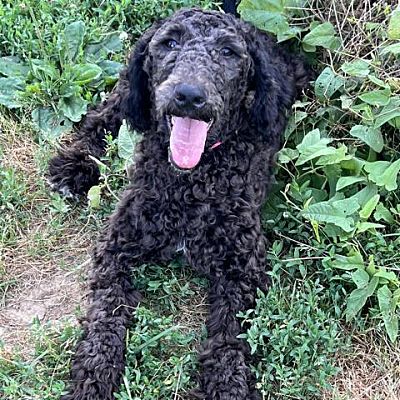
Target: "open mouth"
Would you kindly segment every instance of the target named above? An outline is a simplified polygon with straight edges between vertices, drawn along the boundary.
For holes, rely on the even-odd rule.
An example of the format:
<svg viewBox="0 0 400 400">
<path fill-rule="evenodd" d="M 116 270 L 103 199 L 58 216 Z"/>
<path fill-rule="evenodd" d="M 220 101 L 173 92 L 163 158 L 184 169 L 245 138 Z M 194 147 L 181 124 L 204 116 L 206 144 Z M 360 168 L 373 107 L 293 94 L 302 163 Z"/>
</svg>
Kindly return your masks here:
<svg viewBox="0 0 400 400">
<path fill-rule="evenodd" d="M 207 136 L 213 122 L 214 121 L 207 122 L 186 117 L 173 116 L 166 116 L 170 127 L 170 160 L 174 166 L 182 170 L 191 170 L 198 164 L 204 151 Z"/>
</svg>

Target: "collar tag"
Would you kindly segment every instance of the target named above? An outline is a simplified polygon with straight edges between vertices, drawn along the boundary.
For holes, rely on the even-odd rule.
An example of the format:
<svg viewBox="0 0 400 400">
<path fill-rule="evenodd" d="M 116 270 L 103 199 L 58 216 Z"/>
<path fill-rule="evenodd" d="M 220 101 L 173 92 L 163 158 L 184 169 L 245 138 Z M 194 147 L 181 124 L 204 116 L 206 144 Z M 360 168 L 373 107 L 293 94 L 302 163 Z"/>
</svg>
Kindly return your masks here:
<svg viewBox="0 0 400 400">
<path fill-rule="evenodd" d="M 210 147 L 211 150 L 216 148 L 222 144 L 222 141 L 219 141 L 215 143 Z"/>
</svg>

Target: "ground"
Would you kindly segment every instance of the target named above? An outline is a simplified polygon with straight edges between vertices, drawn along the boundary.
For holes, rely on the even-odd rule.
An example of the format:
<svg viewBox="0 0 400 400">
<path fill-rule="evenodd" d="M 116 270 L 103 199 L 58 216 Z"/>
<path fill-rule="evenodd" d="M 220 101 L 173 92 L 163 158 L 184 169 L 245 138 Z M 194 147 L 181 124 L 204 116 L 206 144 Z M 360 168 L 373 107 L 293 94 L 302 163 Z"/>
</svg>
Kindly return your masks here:
<svg viewBox="0 0 400 400">
<path fill-rule="evenodd" d="M 400 11 L 396 1 L 299 0 L 265 1 L 241 0 L 241 16 L 283 39 L 294 36 L 292 43 L 296 51 L 303 49 L 317 79 L 294 107 L 276 169 L 276 181 L 261 216 L 270 243 L 267 255 L 271 285 L 267 296 L 260 294 L 255 309 L 240 316 L 248 328 L 245 335 L 254 353 L 254 368 L 264 400 L 400 400 L 400 346 L 396 328 L 400 309 L 400 145 L 400 90 L 399 69 Z M 127 1 L 107 0 L 99 8 L 93 0 L 24 1 L 0 0 L 0 54 L 19 58 L 0 57 L 0 169 L 0 398 L 7 400 L 58 400 L 66 385 L 71 357 L 80 333 L 78 320 L 85 312 L 90 253 L 102 224 L 112 211 L 126 180 L 125 168 L 138 137 L 124 127 L 116 140 L 108 139 L 108 151 L 101 167 L 103 181 L 89 196 L 75 203 L 50 192 L 46 179 L 47 164 L 60 142 L 70 135 L 53 129 L 51 118 L 61 116 L 64 129 L 82 117 L 89 103 L 95 103 L 112 87 L 133 43 L 155 18 L 196 2 L 189 0 L 163 0 L 162 7 L 150 0 Z M 196 350 L 205 334 L 204 322 L 207 311 L 207 283 L 177 261 L 169 266 L 143 265 L 132 276 L 144 297 L 127 337 L 127 366 L 117 400 L 188 399 L 188 392 L 195 384 Z M 23 90 L 20 109 L 13 109 L 13 90 Z M 213 1 L 201 0 L 202 7 L 219 7 Z M 365 295 L 367 287 L 378 280 L 373 293 Z M 33 123 L 35 112 L 42 117 L 38 126 Z M 355 310 L 349 319 L 350 299 Z M 26 63 L 32 58 L 41 59 L 35 64 Z M 6 83 L 10 93 L 1 91 Z M 78 70 L 84 75 L 75 80 Z M 347 215 L 350 204 L 354 211 Z"/>
<path fill-rule="evenodd" d="M 84 302 L 84 285 L 81 275 L 84 266 L 88 264 L 91 239 L 81 226 L 74 225 L 72 221 L 67 221 L 55 231 L 51 224 L 54 215 L 47 211 L 41 213 L 49 200 L 49 196 L 43 189 L 43 178 L 35 162 L 38 147 L 28 129 L 20 126 L 15 122 L 1 118 L 2 134 L 1 146 L 3 154 L 2 166 L 13 168 L 19 177 L 23 177 L 26 192 L 21 195 L 30 195 L 29 202 L 23 205 L 24 211 L 29 212 L 34 211 L 26 226 L 16 226 L 16 236 L 11 245 L 3 244 L 1 258 L 3 269 L 2 279 L 3 299 L 0 311 L 0 330 L 5 350 L 10 352 L 12 348 L 17 347 L 27 354 L 32 350 L 29 328 L 35 318 L 42 322 L 57 321 L 69 316 L 74 318 L 77 307 Z M 69 269 L 71 265 L 76 266 L 74 271 Z M 13 216 L 17 220 L 17 214 Z"/>
<path fill-rule="evenodd" d="M 86 286 L 85 281 L 87 269 L 90 265 L 90 249 L 95 239 L 96 229 L 100 222 L 93 222 L 94 217 L 85 204 L 77 205 L 66 203 L 50 193 L 45 181 L 45 163 L 38 153 L 47 154 L 48 149 L 38 151 L 40 146 L 35 141 L 36 136 L 27 122 L 17 122 L 7 117 L 1 119 L 2 134 L 0 138 L 3 167 L 12 167 L 25 184 L 22 196 L 26 201 L 13 217 L 15 221 L 13 241 L 3 244 L 1 255 L 2 275 L 2 302 L 0 310 L 0 330 L 3 346 L 0 356 L 9 361 L 19 352 L 23 361 L 31 362 L 37 355 L 35 341 L 32 337 L 32 326 L 40 322 L 41 327 L 51 322 L 52 326 L 77 325 L 77 318 L 85 307 Z M 398 400 L 400 393 L 400 352 L 371 333 L 353 333 L 352 344 L 347 353 L 336 353 L 335 363 L 341 370 L 331 381 L 333 389 L 324 391 L 320 398 L 324 400 L 342 399 L 363 400 Z M 174 324 L 184 327 L 184 331 L 195 331 L 200 335 L 206 311 L 206 292 L 191 274 L 173 269 L 164 292 L 165 307 L 174 307 Z M 162 284 L 157 274 L 150 279 L 150 286 L 155 290 Z M 188 297 L 184 302 L 180 301 L 177 289 Z M 26 213 L 30 213 L 27 223 L 18 219 L 26 217 Z M 184 289 L 186 279 L 191 283 Z M 155 308 L 163 302 L 159 298 Z M 25 382 L 28 387 L 33 383 Z"/>
</svg>

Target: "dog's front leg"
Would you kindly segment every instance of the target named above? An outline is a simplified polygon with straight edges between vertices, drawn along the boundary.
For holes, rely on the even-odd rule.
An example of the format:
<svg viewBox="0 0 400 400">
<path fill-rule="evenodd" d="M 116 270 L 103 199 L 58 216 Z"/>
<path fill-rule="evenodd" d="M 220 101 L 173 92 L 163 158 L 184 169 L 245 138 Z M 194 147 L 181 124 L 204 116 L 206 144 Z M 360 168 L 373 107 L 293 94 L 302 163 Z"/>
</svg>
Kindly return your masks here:
<svg viewBox="0 0 400 400">
<path fill-rule="evenodd" d="M 159 231 L 160 223 L 151 219 L 149 209 L 163 210 L 162 206 L 144 198 L 140 190 L 128 190 L 113 215 L 95 247 L 90 282 L 89 308 L 83 324 L 84 331 L 82 339 L 78 344 L 71 368 L 71 384 L 68 392 L 61 400 L 114 400 L 113 393 L 118 389 L 125 365 L 125 343 L 126 331 L 131 321 L 132 315 L 140 300 L 140 294 L 132 285 L 131 269 L 143 262 L 150 262 L 155 260 L 166 261 L 176 248 L 177 244 L 172 242 L 170 230 Z"/>
<path fill-rule="evenodd" d="M 202 347 L 199 357 L 201 370 L 199 390 L 197 397 L 208 400 L 255 400 L 260 398 L 258 391 L 254 387 L 255 381 L 249 366 L 250 353 L 248 344 L 237 336 L 243 331 L 237 315 L 240 311 L 244 311 L 254 306 L 257 288 L 266 290 L 267 280 L 265 270 L 265 240 L 258 226 L 243 230 L 233 224 L 226 224 L 215 229 L 215 236 L 207 239 L 209 244 L 201 246 L 205 251 L 200 253 L 200 257 L 196 258 L 195 265 L 205 265 L 211 282 L 209 293 L 210 313 L 207 321 L 208 337 Z"/>
<path fill-rule="evenodd" d="M 61 397 L 62 400 L 109 400 L 114 399 L 113 392 L 118 388 L 124 368 L 125 360 L 124 355 L 126 330 L 129 324 L 133 310 L 139 303 L 140 295 L 131 285 L 127 263 L 128 259 L 119 262 L 117 255 L 105 249 L 102 254 L 95 257 L 96 269 L 93 271 L 91 285 L 90 304 L 85 319 L 82 324 L 84 329 L 83 338 L 78 344 L 71 368 L 71 383 L 68 394 Z"/>
<path fill-rule="evenodd" d="M 105 137 L 106 133 L 111 133 L 113 137 L 117 136 L 124 117 L 121 104 L 127 93 L 127 82 L 123 74 L 120 81 L 109 98 L 88 112 L 88 113 L 80 124 L 78 129 L 71 143 L 67 146 L 60 148 L 57 155 L 50 160 L 49 165 L 48 179 L 52 189 L 67 197 L 75 197 L 86 194 L 90 187 L 98 183 L 100 175 L 99 169 L 96 163 L 90 156 L 99 159 L 104 155 L 106 146 Z"/>
</svg>

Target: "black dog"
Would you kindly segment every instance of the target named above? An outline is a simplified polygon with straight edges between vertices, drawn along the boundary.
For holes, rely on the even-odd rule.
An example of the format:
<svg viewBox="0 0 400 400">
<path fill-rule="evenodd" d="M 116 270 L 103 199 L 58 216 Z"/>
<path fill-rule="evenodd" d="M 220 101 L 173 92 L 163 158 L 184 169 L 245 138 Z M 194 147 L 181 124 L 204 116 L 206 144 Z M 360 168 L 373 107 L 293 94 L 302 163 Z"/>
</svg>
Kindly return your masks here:
<svg viewBox="0 0 400 400">
<path fill-rule="evenodd" d="M 265 244 L 260 221 L 260 212 L 271 176 L 272 163 L 292 104 L 308 78 L 300 58 L 291 56 L 276 45 L 270 37 L 248 24 L 227 14 L 194 9 L 181 11 L 150 28 L 137 43 L 126 72 L 122 74 L 119 85 L 108 101 L 88 115 L 71 147 L 63 150 L 50 164 L 52 185 L 63 193 L 75 195 L 86 191 L 98 178 L 98 170 L 87 154 L 99 157 L 104 150 L 104 130 L 110 131 L 116 135 L 124 117 L 133 128 L 143 133 L 143 139 L 139 146 L 132 181 L 98 242 L 94 252 L 91 282 L 90 306 L 84 326 L 84 336 L 78 346 L 72 367 L 72 385 L 64 400 L 89 400 L 112 399 L 124 368 L 125 332 L 140 298 L 131 281 L 130 269 L 144 262 L 167 263 L 174 258 L 178 249 L 183 249 L 190 266 L 210 279 L 209 299 L 210 307 L 207 323 L 208 335 L 199 356 L 201 368 L 197 397 L 212 400 L 234 400 L 259 399 L 248 364 L 249 352 L 247 344 L 237 337 L 241 332 L 241 325 L 236 316 L 238 312 L 253 307 L 257 288 L 266 289 Z"/>
</svg>

